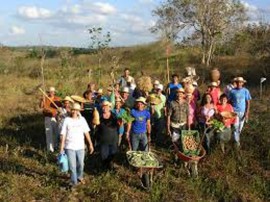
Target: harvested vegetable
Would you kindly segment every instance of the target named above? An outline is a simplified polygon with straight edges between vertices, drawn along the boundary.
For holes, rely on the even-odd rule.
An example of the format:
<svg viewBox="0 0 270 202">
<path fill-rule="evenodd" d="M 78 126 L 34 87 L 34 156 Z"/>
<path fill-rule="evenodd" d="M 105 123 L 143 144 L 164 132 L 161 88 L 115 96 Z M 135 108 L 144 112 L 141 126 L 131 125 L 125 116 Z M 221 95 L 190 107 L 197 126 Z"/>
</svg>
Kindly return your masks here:
<svg viewBox="0 0 270 202">
<path fill-rule="evenodd" d="M 135 120 L 130 114 L 128 111 L 126 111 L 119 116 L 121 117 L 117 117 L 121 119 L 122 119 L 124 123 L 130 123 Z"/>
<path fill-rule="evenodd" d="M 200 152 L 198 148 L 200 140 L 198 131 L 192 130 L 183 130 L 181 136 L 181 141 L 182 145 L 183 153 L 188 156 L 198 156 Z"/>
<path fill-rule="evenodd" d="M 211 123 L 212 127 L 216 129 L 217 132 L 222 132 L 224 130 L 225 126 L 222 122 L 216 119 L 213 119 Z"/>
<path fill-rule="evenodd" d="M 130 151 L 132 152 L 127 152 L 127 157 L 128 161 L 132 166 L 137 167 L 160 167 L 160 163 L 159 162 L 156 158 L 154 154 L 150 152 L 136 151 Z"/>
</svg>

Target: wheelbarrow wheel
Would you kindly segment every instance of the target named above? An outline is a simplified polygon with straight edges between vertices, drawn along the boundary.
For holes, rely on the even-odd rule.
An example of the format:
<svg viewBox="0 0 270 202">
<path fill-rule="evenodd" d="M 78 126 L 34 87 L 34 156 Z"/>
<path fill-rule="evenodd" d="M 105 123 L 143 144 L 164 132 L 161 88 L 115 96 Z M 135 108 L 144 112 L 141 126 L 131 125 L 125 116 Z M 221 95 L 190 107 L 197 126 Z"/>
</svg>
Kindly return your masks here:
<svg viewBox="0 0 270 202">
<path fill-rule="evenodd" d="M 148 173 L 144 173 L 142 176 L 141 180 L 142 186 L 144 189 L 149 190 L 151 189 L 150 175 Z"/>
</svg>

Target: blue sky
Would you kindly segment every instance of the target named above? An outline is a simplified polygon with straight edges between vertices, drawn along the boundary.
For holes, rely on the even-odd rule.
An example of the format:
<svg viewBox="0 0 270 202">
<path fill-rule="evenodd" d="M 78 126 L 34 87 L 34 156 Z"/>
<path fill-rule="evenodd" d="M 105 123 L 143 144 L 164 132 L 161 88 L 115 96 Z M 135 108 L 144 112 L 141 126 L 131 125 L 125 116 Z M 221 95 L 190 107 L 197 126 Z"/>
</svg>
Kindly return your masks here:
<svg viewBox="0 0 270 202">
<path fill-rule="evenodd" d="M 42 44 L 60 46 L 71 46 L 86 47 L 89 43 L 89 36 L 86 31 L 88 27 L 100 26 L 112 33 L 112 46 L 123 46 L 147 43 L 156 40 L 157 37 L 149 32 L 149 28 L 154 25 L 155 20 L 151 15 L 151 11 L 159 4 L 160 0 L 109 0 L 105 1 L 101 0 L 19 0 L 8 0 L 0 7 L 0 43 L 13 46 L 24 45 L 38 45 Z M 243 2 L 248 9 L 251 20 L 255 22 L 261 19 L 269 19 L 270 8 L 270 4 L 269 0 L 244 0 Z"/>
</svg>

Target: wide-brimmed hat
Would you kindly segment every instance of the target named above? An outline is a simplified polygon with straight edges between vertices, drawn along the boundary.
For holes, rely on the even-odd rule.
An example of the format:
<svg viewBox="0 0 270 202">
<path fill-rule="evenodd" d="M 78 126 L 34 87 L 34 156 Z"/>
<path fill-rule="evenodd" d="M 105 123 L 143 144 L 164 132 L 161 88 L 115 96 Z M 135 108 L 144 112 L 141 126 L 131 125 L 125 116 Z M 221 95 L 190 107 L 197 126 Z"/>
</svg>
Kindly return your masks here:
<svg viewBox="0 0 270 202">
<path fill-rule="evenodd" d="M 175 91 L 177 92 L 185 94 L 185 92 L 184 88 L 179 88 Z"/>
<path fill-rule="evenodd" d="M 71 108 L 71 110 L 75 110 L 80 111 L 81 109 L 81 108 L 80 104 L 75 102 L 75 104 L 74 102 Z"/>
<path fill-rule="evenodd" d="M 142 97 L 140 97 L 134 101 L 139 102 L 140 102 L 146 105 L 147 103 L 146 102 L 146 98 Z"/>
<path fill-rule="evenodd" d="M 106 100 L 102 102 L 102 106 L 107 106 L 111 107 L 112 105 L 112 103 Z"/>
<path fill-rule="evenodd" d="M 247 83 L 246 82 L 246 80 L 242 77 L 238 77 L 234 78 L 234 81 L 239 82 Z"/>
<path fill-rule="evenodd" d="M 74 101 L 82 103 L 85 103 L 86 101 L 86 99 L 80 96 L 76 95 L 72 95 L 71 97 Z"/>
<path fill-rule="evenodd" d="M 74 103 L 74 100 L 69 96 L 67 96 L 61 101 L 65 102 L 63 101 L 68 101 L 72 103 Z"/>
<path fill-rule="evenodd" d="M 210 82 L 208 86 L 211 87 L 218 87 L 218 83 L 216 82 L 211 82 L 211 84 Z"/>
<path fill-rule="evenodd" d="M 149 99 L 150 104 L 155 105 L 157 105 L 161 103 L 161 99 L 158 97 L 150 97 L 150 101 Z"/>
<path fill-rule="evenodd" d="M 129 93 L 129 88 L 127 87 L 123 87 L 121 90 L 122 93 Z"/>
</svg>

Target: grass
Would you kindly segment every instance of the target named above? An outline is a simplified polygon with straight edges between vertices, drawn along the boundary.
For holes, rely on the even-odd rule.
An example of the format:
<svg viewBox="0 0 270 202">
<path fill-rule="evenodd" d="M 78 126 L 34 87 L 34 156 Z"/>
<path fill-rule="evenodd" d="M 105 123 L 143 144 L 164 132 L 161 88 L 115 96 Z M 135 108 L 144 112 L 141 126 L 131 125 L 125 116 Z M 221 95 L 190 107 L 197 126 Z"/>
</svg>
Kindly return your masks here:
<svg viewBox="0 0 270 202">
<path fill-rule="evenodd" d="M 47 153 L 45 149 L 45 138 L 42 115 L 38 107 L 40 94 L 35 88 L 40 82 L 39 74 L 35 77 L 29 75 L 29 68 L 38 69 L 38 60 L 22 59 L 20 68 L 18 62 L 9 58 L 24 57 L 24 53 L 15 51 L 12 56 L 6 53 L 1 54 L 0 75 L 0 175 L 0 201 L 270 201 L 270 195 L 270 132 L 268 102 L 263 102 L 256 100 L 252 101 L 251 120 L 246 124 L 242 136 L 242 148 L 239 155 L 231 143 L 226 146 L 226 155 L 222 154 L 218 144 L 212 153 L 204 158 L 199 164 L 199 177 L 195 179 L 188 177 L 182 165 L 173 166 L 169 148 L 154 148 L 165 167 L 155 173 L 152 190 L 148 192 L 140 188 L 140 181 L 135 170 L 129 167 L 124 158 L 124 154 L 119 154 L 116 161 L 117 169 L 113 172 L 107 172 L 99 169 L 100 161 L 98 155 L 86 156 L 85 169 L 86 185 L 80 185 L 73 191 L 67 189 L 68 178 L 60 172 L 56 164 L 56 154 Z M 69 58 L 68 66 L 61 67 L 61 58 L 54 58 L 46 60 L 46 86 L 53 85 L 60 89 L 62 94 L 81 94 L 89 80 L 86 70 L 90 67 L 96 68 L 95 58 L 86 55 Z M 135 61 L 143 56 L 142 62 L 147 60 L 146 53 L 150 52 L 149 67 L 142 69 L 155 78 L 165 79 L 163 69 L 162 51 L 155 44 L 154 47 L 121 48 L 106 54 L 116 55 L 122 58 L 121 64 L 131 64 L 133 74 L 139 77 L 140 73 L 134 69 L 140 67 L 142 63 Z M 105 85 L 109 82 L 108 69 L 104 68 L 104 76 L 101 83 Z M 180 53 L 185 59 L 185 64 L 189 63 L 189 53 Z M 103 67 L 111 63 L 109 59 L 103 63 Z M 121 68 L 116 72 L 121 75 Z M 5 73 L 2 67 L 9 70 Z M 176 55 L 175 61 L 180 60 Z M 98 77 L 93 76 L 96 82 Z M 223 57 L 223 63 L 227 63 Z M 228 70 L 228 74 L 234 73 Z M 229 63 L 234 59 L 230 58 Z"/>
</svg>

